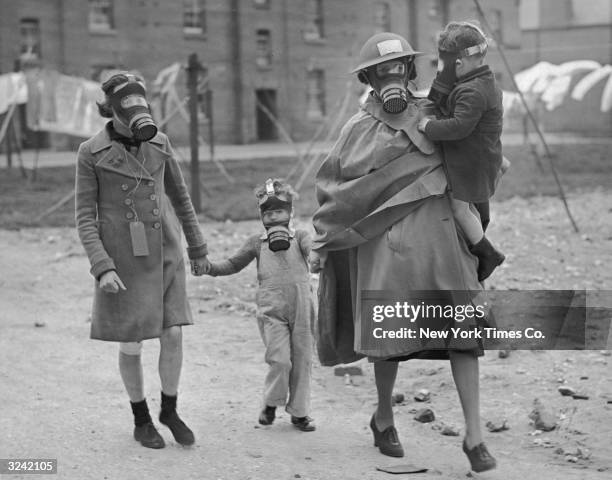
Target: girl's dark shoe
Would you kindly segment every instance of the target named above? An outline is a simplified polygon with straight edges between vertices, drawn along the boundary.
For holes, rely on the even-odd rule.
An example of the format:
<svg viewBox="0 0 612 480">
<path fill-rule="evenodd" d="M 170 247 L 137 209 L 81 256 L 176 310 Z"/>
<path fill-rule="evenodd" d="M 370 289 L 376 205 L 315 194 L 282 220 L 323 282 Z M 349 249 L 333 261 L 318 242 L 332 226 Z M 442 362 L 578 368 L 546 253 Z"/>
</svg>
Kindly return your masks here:
<svg viewBox="0 0 612 480">
<path fill-rule="evenodd" d="M 161 412 L 159 418 L 160 422 L 167 426 L 170 430 L 175 438 L 176 442 L 184 446 L 189 446 L 195 444 L 195 438 L 193 433 L 180 418 L 175 410 L 169 413 Z"/>
<path fill-rule="evenodd" d="M 468 450 L 466 443 L 464 438 L 462 447 L 470 462 L 471 468 L 474 472 L 482 472 L 494 469 L 497 465 L 495 458 L 490 454 L 485 444 L 481 443 Z"/>
<path fill-rule="evenodd" d="M 261 425 L 270 425 L 274 422 L 275 418 L 276 407 L 267 406 L 260 412 L 259 419 L 258 418 L 259 422 Z"/>
<path fill-rule="evenodd" d="M 490 276 L 497 267 L 503 263 L 505 259 L 505 255 L 496 249 L 484 235 L 483 238 L 477 243 L 470 247 L 470 252 L 479 258 L 478 268 L 478 279 L 480 283 Z"/>
<path fill-rule="evenodd" d="M 134 432 L 134 436 L 135 440 L 139 441 L 144 447 L 156 449 L 160 449 L 165 447 L 165 443 L 163 439 L 151 421 L 142 425 L 135 427 Z"/>
<path fill-rule="evenodd" d="M 291 423 L 297 428 L 302 431 L 307 432 L 315 431 L 317 429 L 313 423 L 313 419 L 307 416 L 303 417 L 299 417 L 291 416 Z"/>
<path fill-rule="evenodd" d="M 381 432 L 377 429 L 374 414 L 371 419 L 370 426 L 374 436 L 374 446 L 379 448 L 380 452 L 385 455 L 393 457 L 404 457 L 404 450 L 399 440 L 398 434 L 394 426 L 390 426 Z"/>
</svg>

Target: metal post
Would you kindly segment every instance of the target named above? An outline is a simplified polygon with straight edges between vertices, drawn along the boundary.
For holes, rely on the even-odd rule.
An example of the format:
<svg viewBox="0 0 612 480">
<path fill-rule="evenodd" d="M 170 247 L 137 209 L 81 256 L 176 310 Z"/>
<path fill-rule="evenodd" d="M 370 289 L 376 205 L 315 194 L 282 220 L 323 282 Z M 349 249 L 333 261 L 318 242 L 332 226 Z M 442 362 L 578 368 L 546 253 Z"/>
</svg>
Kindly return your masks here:
<svg viewBox="0 0 612 480">
<path fill-rule="evenodd" d="M 208 121 L 209 139 L 209 145 L 210 151 L 211 161 L 214 161 L 215 146 L 214 133 L 214 128 L 213 105 L 213 93 L 211 89 L 207 89 L 205 93 L 205 99 L 207 111 Z"/>
<path fill-rule="evenodd" d="M 202 67 L 199 62 L 196 54 L 192 53 L 188 58 L 187 75 L 187 85 L 189 97 L 190 127 L 189 131 L 190 141 L 191 161 L 190 165 L 191 179 L 191 199 L 196 212 L 201 212 L 201 205 L 199 163 L 198 99 L 197 91 L 198 81 L 198 75 Z"/>
</svg>

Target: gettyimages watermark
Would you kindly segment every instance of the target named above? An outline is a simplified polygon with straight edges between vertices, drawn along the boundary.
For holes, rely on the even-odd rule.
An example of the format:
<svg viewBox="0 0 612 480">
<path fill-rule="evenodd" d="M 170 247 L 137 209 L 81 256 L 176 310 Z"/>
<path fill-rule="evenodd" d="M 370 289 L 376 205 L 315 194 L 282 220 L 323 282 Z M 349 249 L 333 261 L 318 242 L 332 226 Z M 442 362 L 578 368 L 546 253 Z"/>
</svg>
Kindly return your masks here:
<svg viewBox="0 0 612 480">
<path fill-rule="evenodd" d="M 427 349 L 466 349 L 470 348 L 532 350 L 593 350 L 612 349 L 612 291 L 596 290 L 553 290 L 433 291 L 414 291 L 400 294 L 390 291 L 368 291 L 361 291 L 361 340 L 364 350 L 374 350 L 388 342 L 386 346 L 401 345 L 407 342 L 414 342 Z"/>
</svg>

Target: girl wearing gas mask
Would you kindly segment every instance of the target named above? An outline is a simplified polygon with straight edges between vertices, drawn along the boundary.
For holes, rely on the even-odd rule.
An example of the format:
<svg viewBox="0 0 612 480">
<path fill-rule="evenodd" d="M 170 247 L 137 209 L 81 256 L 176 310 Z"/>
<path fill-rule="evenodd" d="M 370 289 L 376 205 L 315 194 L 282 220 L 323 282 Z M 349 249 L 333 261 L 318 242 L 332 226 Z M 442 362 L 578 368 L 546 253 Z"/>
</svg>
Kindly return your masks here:
<svg viewBox="0 0 612 480">
<path fill-rule="evenodd" d="M 208 274 L 212 276 L 229 275 L 239 272 L 253 260 L 257 260 L 258 291 L 256 296 L 258 325 L 266 350 L 265 359 L 269 367 L 264 386 L 263 406 L 258 419 L 261 425 L 271 425 L 275 419 L 275 414 L 277 406 L 286 406 L 285 410 L 291 415 L 291 422 L 298 429 L 305 432 L 315 431 L 315 425 L 309 416 L 311 371 L 313 350 L 313 338 L 314 306 L 308 271 L 308 258 L 311 246 L 311 238 L 305 230 L 293 230 L 290 225 L 293 212 L 293 203 L 297 198 L 297 194 L 290 185 L 278 179 L 269 179 L 255 191 L 261 218 L 265 232 L 252 235 L 237 252 L 226 260 L 219 262 L 212 262 Z"/>
<path fill-rule="evenodd" d="M 423 117 L 417 127 L 432 141 L 441 141 L 455 218 L 461 226 L 471 244 L 470 249 L 479 259 L 478 274 L 481 281 L 489 277 L 496 267 L 504 261 L 505 256 L 492 245 L 484 234 L 488 219 L 488 201 L 493 194 L 500 174 L 508 168 L 509 162 L 502 157 L 501 135 L 503 119 L 502 93 L 489 66 L 483 63 L 487 48 L 486 38 L 478 26 L 465 22 L 450 22 L 439 36 L 438 45 L 439 52 L 438 73 L 431 87 L 429 97 L 441 110 L 443 117 L 439 119 Z M 470 209 L 469 203 L 474 203 L 480 214 L 480 219 Z"/>
<path fill-rule="evenodd" d="M 159 133 L 149 110 L 143 78 L 125 72 L 116 74 L 101 85 L 106 99 L 98 105 L 100 115 L 109 119 L 104 129 L 79 146 L 76 173 L 76 223 L 79 236 L 91 264 L 91 273 L 96 280 L 91 325 L 91 339 L 119 342 L 119 369 L 134 415 L 134 438 L 147 448 L 163 448 L 165 443 L 152 421 L 144 393 L 143 370 L 141 360 L 142 340 L 156 338 L 160 339 L 159 373 L 161 381 L 161 412 L 158 420 L 168 427 L 179 444 L 190 445 L 195 441 L 194 434 L 177 414 L 176 407 L 182 360 L 182 326 L 193 323 L 186 295 L 185 268 L 181 243 L 181 226 L 188 243 L 187 251 L 193 274 L 201 276 L 208 267 L 207 248 L 176 157 L 168 139 L 163 133 Z"/>
</svg>

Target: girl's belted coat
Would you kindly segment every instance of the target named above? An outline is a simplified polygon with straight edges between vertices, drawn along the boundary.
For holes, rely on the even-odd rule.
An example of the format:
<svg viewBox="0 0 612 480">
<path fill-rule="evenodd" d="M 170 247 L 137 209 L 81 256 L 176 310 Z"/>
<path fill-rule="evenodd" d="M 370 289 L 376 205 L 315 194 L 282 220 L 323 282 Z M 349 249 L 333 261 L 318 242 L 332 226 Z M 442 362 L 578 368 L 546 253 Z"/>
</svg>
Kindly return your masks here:
<svg viewBox="0 0 612 480">
<path fill-rule="evenodd" d="M 134 157 L 120 142 L 111 140 L 106 128 L 79 146 L 76 174 L 76 222 L 78 233 L 91 265 L 91 272 L 96 280 L 91 326 L 91 338 L 110 341 L 130 342 L 159 337 L 164 327 L 193 323 L 186 296 L 184 260 L 181 245 L 181 226 L 187 240 L 189 258 L 199 258 L 207 255 L 207 248 L 176 157 L 166 136 L 159 132 L 150 142 L 143 142 Z M 105 272 L 114 269 L 127 288 L 115 294 L 102 291 L 98 285 L 99 277 Z M 131 224 L 138 221 L 143 224 L 149 255 L 138 256 L 133 253 Z"/>
</svg>

